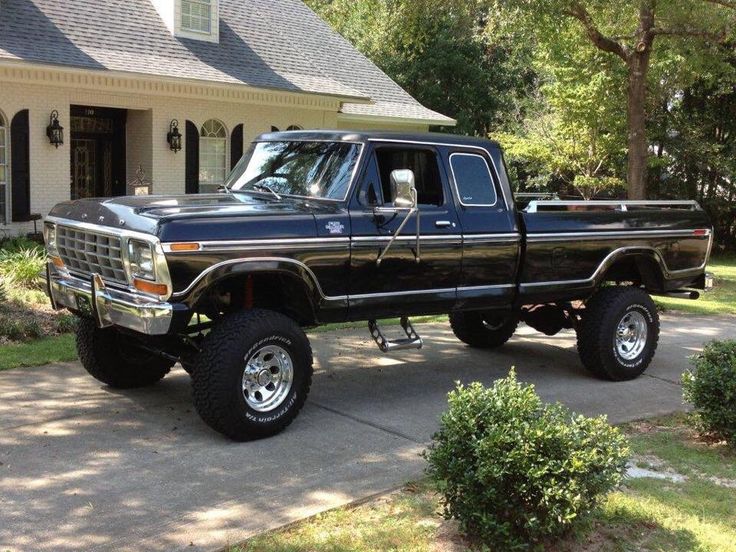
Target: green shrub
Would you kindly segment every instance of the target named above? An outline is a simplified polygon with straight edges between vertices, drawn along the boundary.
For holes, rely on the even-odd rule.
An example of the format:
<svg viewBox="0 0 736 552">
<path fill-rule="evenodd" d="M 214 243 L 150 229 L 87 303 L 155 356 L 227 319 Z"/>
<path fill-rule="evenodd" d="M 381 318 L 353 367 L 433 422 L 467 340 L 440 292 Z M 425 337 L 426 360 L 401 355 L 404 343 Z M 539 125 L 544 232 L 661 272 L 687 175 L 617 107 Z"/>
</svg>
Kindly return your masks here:
<svg viewBox="0 0 736 552">
<path fill-rule="evenodd" d="M 468 386 L 459 385 L 449 396 L 449 409 L 441 417 L 440 429 L 426 453 L 428 472 L 442 494 L 446 518 L 456 518 L 466 534 L 499 551 L 526 550 L 565 533 L 592 511 L 602 497 L 620 483 L 625 472 L 629 449 L 625 438 L 618 429 L 610 426 L 604 417 L 590 418 L 572 414 L 560 405 L 544 405 L 532 386 L 519 384 L 513 370 L 508 377 L 498 381 L 489 389 L 476 382 Z"/>
<path fill-rule="evenodd" d="M 0 249 L 9 252 L 17 252 L 26 249 L 43 249 L 42 245 L 27 237 L 23 236 L 15 236 L 17 237 L 7 238 L 0 240 Z"/>
<path fill-rule="evenodd" d="M 0 250 L 0 276 L 10 284 L 27 287 L 31 287 L 35 286 L 39 272 L 43 269 L 46 258 L 45 253 L 42 249 L 36 248 L 29 248 L 16 251 Z"/>
<path fill-rule="evenodd" d="M 729 442 L 732 446 L 736 446 L 736 341 L 714 341 L 706 345 L 702 353 L 691 358 L 695 368 L 685 372 L 682 377 L 684 399 L 694 406 L 698 426 L 702 430 Z"/>
<path fill-rule="evenodd" d="M 71 333 L 75 331 L 77 324 L 77 317 L 73 315 L 69 314 L 62 314 L 57 317 L 56 322 L 56 328 L 57 332 L 61 334 L 66 333 Z"/>
<path fill-rule="evenodd" d="M 23 318 L 16 319 L 5 316 L 0 316 L 0 336 L 11 341 L 25 341 L 42 337 L 44 334 L 42 327 L 36 320 Z"/>
</svg>

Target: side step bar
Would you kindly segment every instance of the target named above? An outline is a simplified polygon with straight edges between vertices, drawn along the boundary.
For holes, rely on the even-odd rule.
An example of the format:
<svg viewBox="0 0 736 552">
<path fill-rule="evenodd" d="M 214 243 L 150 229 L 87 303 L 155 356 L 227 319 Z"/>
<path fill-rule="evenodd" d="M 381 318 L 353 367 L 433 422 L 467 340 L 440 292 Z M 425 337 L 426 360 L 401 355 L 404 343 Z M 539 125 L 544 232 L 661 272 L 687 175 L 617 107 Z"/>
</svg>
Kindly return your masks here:
<svg viewBox="0 0 736 552">
<path fill-rule="evenodd" d="M 370 320 L 368 324 L 371 335 L 381 351 L 385 353 L 393 351 L 408 349 L 421 349 L 423 345 L 422 338 L 416 332 L 406 316 L 400 319 L 400 324 L 407 338 L 402 338 L 395 340 L 390 340 L 385 337 L 376 320 Z"/>
</svg>

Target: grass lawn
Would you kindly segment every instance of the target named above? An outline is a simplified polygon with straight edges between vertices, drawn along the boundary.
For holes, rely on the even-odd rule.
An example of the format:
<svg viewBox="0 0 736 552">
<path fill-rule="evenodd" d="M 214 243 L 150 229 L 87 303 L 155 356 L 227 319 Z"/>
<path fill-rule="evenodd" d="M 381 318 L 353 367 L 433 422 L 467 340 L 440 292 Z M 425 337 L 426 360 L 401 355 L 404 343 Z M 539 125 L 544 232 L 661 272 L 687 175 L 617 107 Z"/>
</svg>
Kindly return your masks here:
<svg viewBox="0 0 736 552">
<path fill-rule="evenodd" d="M 658 297 L 654 300 L 663 310 L 681 311 L 695 314 L 714 315 L 721 315 L 725 314 L 736 315 L 736 254 L 713 257 L 707 270 L 715 274 L 715 286 L 711 291 L 702 293 L 700 298 L 696 301 L 664 297 Z"/>
<path fill-rule="evenodd" d="M 24 343 L 12 344 L 7 344 L 0 346 L 0 371 L 27 366 L 37 366 L 56 362 L 71 361 L 77 358 L 73 334 L 65 334 L 58 336 L 44 338 Z"/>
<path fill-rule="evenodd" d="M 684 416 L 675 416 L 654 421 L 631 424 L 624 428 L 630 438 L 636 465 L 661 474 L 674 474 L 680 482 L 650 477 L 628 478 L 622 488 L 608 496 L 597 514 L 582 531 L 548 547 L 548 551 L 618 552 L 633 551 L 690 552 L 696 550 L 719 552 L 733 552 L 736 548 L 736 451 L 719 444 L 702 443 L 684 423 Z M 230 552 L 296 552 L 317 550 L 332 552 L 366 552 L 378 550 L 409 551 L 459 551 L 469 549 L 454 523 L 441 519 L 439 498 L 425 481 L 357 507 L 337 509 L 291 526 L 287 529 L 262 535 L 232 548 Z"/>
</svg>

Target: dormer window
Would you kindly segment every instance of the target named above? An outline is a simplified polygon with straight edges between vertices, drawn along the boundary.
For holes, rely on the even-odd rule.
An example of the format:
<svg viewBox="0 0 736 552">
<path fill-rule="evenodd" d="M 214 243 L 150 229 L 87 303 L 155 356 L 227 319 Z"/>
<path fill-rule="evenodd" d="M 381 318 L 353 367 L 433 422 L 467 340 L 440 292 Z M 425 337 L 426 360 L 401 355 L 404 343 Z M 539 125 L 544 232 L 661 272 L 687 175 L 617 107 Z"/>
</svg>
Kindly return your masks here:
<svg viewBox="0 0 736 552">
<path fill-rule="evenodd" d="M 181 29 L 185 31 L 211 34 L 212 24 L 212 0 L 181 0 Z"/>
<path fill-rule="evenodd" d="M 220 0 L 152 0 L 163 21 L 175 37 L 218 43 L 219 39 L 219 6 Z"/>
</svg>

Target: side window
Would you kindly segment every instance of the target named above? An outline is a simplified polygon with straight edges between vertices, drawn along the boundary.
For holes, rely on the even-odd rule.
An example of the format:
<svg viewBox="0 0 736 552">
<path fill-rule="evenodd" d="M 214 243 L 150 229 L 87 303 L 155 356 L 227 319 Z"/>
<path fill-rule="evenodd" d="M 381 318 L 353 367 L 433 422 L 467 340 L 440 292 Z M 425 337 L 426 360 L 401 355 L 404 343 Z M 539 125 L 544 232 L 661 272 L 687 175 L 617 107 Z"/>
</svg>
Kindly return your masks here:
<svg viewBox="0 0 736 552">
<path fill-rule="evenodd" d="M 455 153 L 450 156 L 450 164 L 457 191 L 461 204 L 468 206 L 492 206 L 496 204 L 497 195 L 490 168 L 484 157 L 476 154 Z"/>
<path fill-rule="evenodd" d="M 418 204 L 423 205 L 429 205 L 440 206 L 444 204 L 444 198 L 442 182 L 436 153 L 432 150 L 412 149 L 405 149 L 389 147 L 382 147 L 376 150 L 376 156 L 383 195 L 387 204 L 392 201 L 391 194 L 390 175 L 393 170 L 410 169 L 414 172 L 416 189 L 418 193 Z"/>
</svg>

